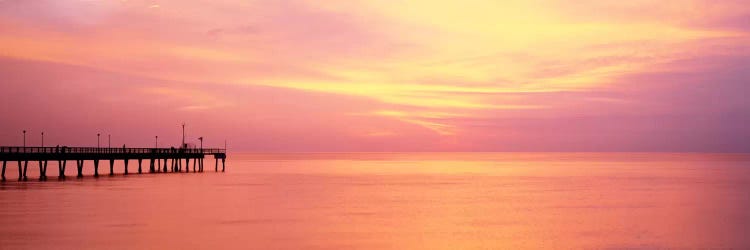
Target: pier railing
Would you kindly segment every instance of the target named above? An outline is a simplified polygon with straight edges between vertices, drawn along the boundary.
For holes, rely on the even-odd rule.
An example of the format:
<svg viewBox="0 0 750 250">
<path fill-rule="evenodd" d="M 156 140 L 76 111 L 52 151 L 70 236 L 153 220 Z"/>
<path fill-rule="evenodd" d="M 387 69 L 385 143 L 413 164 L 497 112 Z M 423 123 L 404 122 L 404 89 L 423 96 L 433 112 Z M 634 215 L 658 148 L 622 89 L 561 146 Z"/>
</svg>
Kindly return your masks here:
<svg viewBox="0 0 750 250">
<path fill-rule="evenodd" d="M 92 147 L 36 147 L 2 146 L 0 149 L 0 153 L 11 154 L 19 153 L 20 154 L 56 154 L 60 153 L 83 154 L 173 154 L 177 153 L 182 154 L 202 154 L 206 155 L 219 154 L 226 154 L 226 149 L 210 148 L 114 148 Z"/>
</svg>

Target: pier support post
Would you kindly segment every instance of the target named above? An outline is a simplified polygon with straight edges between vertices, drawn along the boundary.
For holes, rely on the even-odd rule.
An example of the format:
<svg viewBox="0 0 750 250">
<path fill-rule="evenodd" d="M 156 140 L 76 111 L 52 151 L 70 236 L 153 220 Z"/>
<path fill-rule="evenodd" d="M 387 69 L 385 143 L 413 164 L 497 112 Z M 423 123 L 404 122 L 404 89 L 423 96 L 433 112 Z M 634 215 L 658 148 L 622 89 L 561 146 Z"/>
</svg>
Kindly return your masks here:
<svg viewBox="0 0 750 250">
<path fill-rule="evenodd" d="M 138 174 L 142 174 L 142 159 L 139 158 L 138 161 Z"/>
<path fill-rule="evenodd" d="M 193 171 L 195 174 L 196 170 L 196 167 L 198 159 L 196 157 L 193 161 Z"/>
<path fill-rule="evenodd" d="M 97 177 L 99 176 L 98 169 L 99 164 L 99 160 L 94 160 L 94 165 L 95 169 L 94 176 Z"/>
<path fill-rule="evenodd" d="M 155 172 L 155 166 L 154 168 L 155 163 L 155 159 L 151 158 L 150 160 L 149 169 L 149 173 L 151 173 Z"/>
<path fill-rule="evenodd" d="M 223 158 L 221 159 L 222 163 L 222 172 L 225 172 L 225 158 Z"/>
<path fill-rule="evenodd" d="M 110 176 L 114 175 L 113 169 L 114 165 L 114 159 L 110 159 L 110 169 L 109 174 Z"/>
<path fill-rule="evenodd" d="M 128 171 L 129 173 L 128 169 L 129 159 L 125 159 L 124 161 L 125 169 L 124 167 L 125 171 L 124 174 L 127 175 L 128 175 Z"/>
<path fill-rule="evenodd" d="M 39 179 L 40 181 L 44 180 L 43 162 L 43 161 L 39 160 L 41 161 L 38 161 L 39 167 Z"/>
<path fill-rule="evenodd" d="M 83 160 L 76 160 L 77 166 L 77 178 L 82 178 L 83 176 L 82 172 L 83 166 Z"/>
<path fill-rule="evenodd" d="M 22 173 L 22 163 L 19 159 L 18 164 L 18 176 L 19 174 L 18 180 L 21 181 L 23 176 Z"/>
<path fill-rule="evenodd" d="M 6 163 L 8 162 L 4 161 L 3 160 L 2 169 L 2 181 L 6 181 L 5 173 L 6 167 Z"/>
<path fill-rule="evenodd" d="M 189 158 L 184 159 L 186 160 L 185 169 L 187 174 L 188 173 L 189 173 L 190 168 L 189 167 Z"/>
<path fill-rule="evenodd" d="M 167 172 L 167 160 L 169 159 L 165 158 L 163 162 L 163 172 Z"/>
<path fill-rule="evenodd" d="M 75 176 L 79 178 L 83 177 L 83 161 L 81 160 L 76 160 L 76 168 L 78 171 L 78 175 Z"/>
<path fill-rule="evenodd" d="M 48 161 L 39 161 L 39 167 L 40 173 L 39 180 L 42 181 L 46 180 L 46 170 Z"/>
<path fill-rule="evenodd" d="M 49 162 L 45 160 L 44 163 L 43 170 L 43 174 L 42 174 L 44 178 L 44 180 L 47 180 L 47 175 L 46 175 L 48 163 Z"/>
<path fill-rule="evenodd" d="M 216 160 L 215 165 L 215 172 L 218 172 L 218 158 L 215 158 L 215 162 Z"/>
<path fill-rule="evenodd" d="M 67 160 L 59 160 L 58 162 L 59 178 L 65 178 L 65 174 L 66 164 Z"/>
<path fill-rule="evenodd" d="M 23 174 L 23 180 L 26 181 L 28 180 L 27 174 L 28 162 L 29 161 L 24 161 Z"/>
</svg>

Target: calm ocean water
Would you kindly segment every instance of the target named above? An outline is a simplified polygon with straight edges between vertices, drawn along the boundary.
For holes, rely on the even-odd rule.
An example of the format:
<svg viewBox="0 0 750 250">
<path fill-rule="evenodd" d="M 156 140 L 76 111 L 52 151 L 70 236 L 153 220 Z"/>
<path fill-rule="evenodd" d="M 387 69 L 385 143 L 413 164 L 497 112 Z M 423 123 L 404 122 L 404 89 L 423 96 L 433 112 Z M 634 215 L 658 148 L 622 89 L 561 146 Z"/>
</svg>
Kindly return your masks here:
<svg viewBox="0 0 750 250">
<path fill-rule="evenodd" d="M 226 173 L 213 173 L 213 161 L 206 161 L 206 172 L 201 174 L 150 174 L 109 177 L 107 163 L 101 170 L 105 175 L 99 178 L 90 177 L 93 167 L 92 162 L 86 162 L 87 178 L 59 181 L 54 177 L 46 182 L 16 182 L 16 164 L 9 164 L 7 175 L 11 180 L 0 185 L 0 249 L 479 249 L 678 248 L 696 249 L 715 248 L 750 249 L 750 155 L 705 154 L 571 153 L 315 153 L 311 154 L 229 154 Z M 38 176 L 37 165 L 30 163 L 30 179 Z M 50 163 L 48 173 L 57 176 L 55 163 Z M 74 163 L 68 163 L 68 176 L 74 176 Z M 118 161 L 117 172 L 122 172 L 122 163 Z"/>
</svg>

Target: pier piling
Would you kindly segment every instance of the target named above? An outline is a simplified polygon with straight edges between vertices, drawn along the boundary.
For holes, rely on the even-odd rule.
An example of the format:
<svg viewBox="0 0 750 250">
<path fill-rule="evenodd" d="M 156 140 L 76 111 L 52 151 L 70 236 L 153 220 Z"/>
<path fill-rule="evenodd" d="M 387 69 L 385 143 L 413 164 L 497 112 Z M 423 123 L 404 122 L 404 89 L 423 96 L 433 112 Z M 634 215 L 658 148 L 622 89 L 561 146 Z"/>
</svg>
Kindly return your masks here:
<svg viewBox="0 0 750 250">
<path fill-rule="evenodd" d="M 46 172 L 47 172 L 48 161 L 46 160 L 45 159 L 43 169 L 43 173 L 41 174 L 44 180 L 47 180 L 47 176 Z"/>
<path fill-rule="evenodd" d="M 65 179 L 65 172 L 66 164 L 67 160 L 58 160 L 58 164 L 59 178 Z"/>
<path fill-rule="evenodd" d="M 24 161 L 23 174 L 23 180 L 26 181 L 28 180 L 27 173 L 28 165 L 28 161 Z"/>
<path fill-rule="evenodd" d="M 94 177 L 98 177 L 99 175 L 98 170 L 99 164 L 99 160 L 97 159 L 98 160 L 94 160 L 94 166 L 95 168 Z"/>
<path fill-rule="evenodd" d="M 83 166 L 83 160 L 76 160 L 77 166 L 77 176 L 78 178 L 82 178 L 83 176 L 82 172 Z"/>
<path fill-rule="evenodd" d="M 44 180 L 43 163 L 43 161 L 38 161 L 39 167 L 39 174 L 40 172 L 39 180 Z"/>
<path fill-rule="evenodd" d="M 110 169 L 109 174 L 110 176 L 114 175 L 114 159 L 110 159 Z"/>
<path fill-rule="evenodd" d="M 127 175 L 129 174 L 128 167 L 129 161 L 130 160 L 126 159 L 124 161 L 124 174 Z"/>
<path fill-rule="evenodd" d="M 39 170 L 40 174 L 39 179 L 41 181 L 46 180 L 46 169 L 47 161 L 39 161 Z"/>
<path fill-rule="evenodd" d="M 18 172 L 19 176 L 18 180 L 21 181 L 22 179 L 22 163 L 19 159 L 18 164 Z"/>
</svg>

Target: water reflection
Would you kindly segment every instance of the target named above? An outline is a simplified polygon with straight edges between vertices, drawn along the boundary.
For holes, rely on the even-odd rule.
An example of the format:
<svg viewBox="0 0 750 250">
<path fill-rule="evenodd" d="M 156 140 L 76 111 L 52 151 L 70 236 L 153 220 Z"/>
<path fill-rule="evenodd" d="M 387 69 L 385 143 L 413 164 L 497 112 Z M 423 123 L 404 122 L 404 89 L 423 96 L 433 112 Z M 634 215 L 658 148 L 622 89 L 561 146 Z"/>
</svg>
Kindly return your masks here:
<svg viewBox="0 0 750 250">
<path fill-rule="evenodd" d="M 400 249 L 535 248 L 750 248 L 750 241 L 745 239 L 744 230 L 750 223 L 750 168 L 748 155 L 682 154 L 528 154 L 492 153 L 396 154 L 377 153 L 371 154 L 231 154 L 227 173 L 149 174 L 54 181 L 21 183 L 10 181 L 0 185 L 0 246 L 9 249 L 47 248 L 64 249 L 201 248 L 266 249 L 283 248 Z"/>
</svg>

